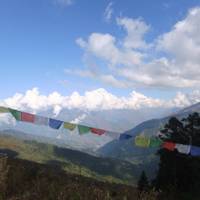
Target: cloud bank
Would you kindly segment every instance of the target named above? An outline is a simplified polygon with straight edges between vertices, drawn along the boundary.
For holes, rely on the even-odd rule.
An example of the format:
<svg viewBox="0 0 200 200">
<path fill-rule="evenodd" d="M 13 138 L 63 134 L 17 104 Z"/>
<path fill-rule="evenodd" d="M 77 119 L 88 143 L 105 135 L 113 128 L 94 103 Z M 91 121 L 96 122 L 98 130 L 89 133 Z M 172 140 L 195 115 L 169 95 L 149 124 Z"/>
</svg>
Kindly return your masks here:
<svg viewBox="0 0 200 200">
<path fill-rule="evenodd" d="M 92 78 L 108 84 L 111 84 L 115 87 L 123 88 L 144 87 L 172 88 L 198 88 L 200 85 L 200 39 L 199 35 L 200 31 L 200 7 L 196 7 L 190 10 L 189 10 L 185 18 L 175 24 L 170 31 L 160 35 L 151 42 L 147 42 L 145 39 L 152 27 L 141 18 L 136 19 L 125 17 L 119 17 L 116 19 L 116 23 L 121 29 L 125 31 L 125 36 L 122 38 L 117 38 L 109 33 L 104 33 L 94 32 L 89 35 L 87 39 L 79 38 L 75 42 L 84 50 L 84 57 L 91 58 L 97 62 L 99 70 L 97 74 L 89 67 L 85 70 L 74 70 L 68 71 L 68 73 Z"/>
<path fill-rule="evenodd" d="M 7 106 L 12 108 L 25 110 L 35 112 L 35 113 L 51 109 L 53 109 L 54 114 L 58 114 L 62 109 L 77 109 L 89 111 L 113 110 L 122 109 L 128 109 L 139 110 L 144 107 L 153 108 L 162 107 L 171 108 L 178 107 L 180 108 L 191 105 L 200 101 L 200 91 L 196 90 L 189 94 L 185 94 L 180 92 L 173 98 L 169 100 L 156 99 L 151 97 L 149 97 L 135 91 L 133 91 L 126 97 L 120 97 L 116 96 L 102 88 L 90 91 L 85 91 L 84 95 L 80 95 L 77 91 L 68 96 L 64 96 L 57 92 L 53 92 L 48 95 L 41 94 L 38 88 L 34 88 L 23 93 L 17 93 L 13 96 L 9 98 L 4 99 L 0 101 L 0 105 Z"/>
</svg>

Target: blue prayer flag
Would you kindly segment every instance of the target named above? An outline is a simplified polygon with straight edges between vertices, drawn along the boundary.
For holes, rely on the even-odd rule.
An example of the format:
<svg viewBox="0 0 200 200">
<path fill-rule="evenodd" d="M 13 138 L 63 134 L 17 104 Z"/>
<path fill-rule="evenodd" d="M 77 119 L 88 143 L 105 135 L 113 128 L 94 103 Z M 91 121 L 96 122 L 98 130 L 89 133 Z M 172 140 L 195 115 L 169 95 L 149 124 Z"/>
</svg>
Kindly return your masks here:
<svg viewBox="0 0 200 200">
<path fill-rule="evenodd" d="M 119 140 L 127 140 L 133 137 L 133 136 L 126 134 L 120 134 Z"/>
<path fill-rule="evenodd" d="M 195 146 L 191 146 L 191 148 L 190 152 L 192 156 L 200 156 L 200 147 Z"/>
<path fill-rule="evenodd" d="M 63 121 L 52 119 L 50 117 L 49 122 L 49 126 L 54 129 L 59 129 L 61 126 L 63 122 Z"/>
</svg>

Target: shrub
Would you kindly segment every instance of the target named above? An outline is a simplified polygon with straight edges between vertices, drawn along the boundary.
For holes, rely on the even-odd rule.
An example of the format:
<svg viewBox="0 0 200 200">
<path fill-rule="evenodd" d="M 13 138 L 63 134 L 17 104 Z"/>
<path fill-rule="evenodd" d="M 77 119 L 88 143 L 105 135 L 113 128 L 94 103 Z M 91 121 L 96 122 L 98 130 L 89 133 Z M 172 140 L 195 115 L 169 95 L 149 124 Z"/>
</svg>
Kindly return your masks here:
<svg viewBox="0 0 200 200">
<path fill-rule="evenodd" d="M 0 200 L 6 199 L 5 198 L 7 186 L 8 174 L 9 168 L 7 164 L 7 157 L 2 155 L 0 155 Z"/>
</svg>

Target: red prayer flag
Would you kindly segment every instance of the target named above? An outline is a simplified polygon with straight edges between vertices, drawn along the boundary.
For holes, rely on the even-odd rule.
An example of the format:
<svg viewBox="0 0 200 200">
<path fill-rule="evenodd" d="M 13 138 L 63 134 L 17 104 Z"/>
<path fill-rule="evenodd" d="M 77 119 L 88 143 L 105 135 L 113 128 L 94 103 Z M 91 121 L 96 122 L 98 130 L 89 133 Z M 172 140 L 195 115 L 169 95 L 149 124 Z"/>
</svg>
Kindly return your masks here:
<svg viewBox="0 0 200 200">
<path fill-rule="evenodd" d="M 172 142 L 164 142 L 162 147 L 170 151 L 174 151 L 175 150 L 175 146 L 176 144 Z"/>
<path fill-rule="evenodd" d="M 34 123 L 35 117 L 35 115 L 23 112 L 21 114 L 21 121 L 30 122 L 30 123 Z"/>
<path fill-rule="evenodd" d="M 91 128 L 91 132 L 98 135 L 103 135 L 106 131 L 101 129 Z"/>
</svg>

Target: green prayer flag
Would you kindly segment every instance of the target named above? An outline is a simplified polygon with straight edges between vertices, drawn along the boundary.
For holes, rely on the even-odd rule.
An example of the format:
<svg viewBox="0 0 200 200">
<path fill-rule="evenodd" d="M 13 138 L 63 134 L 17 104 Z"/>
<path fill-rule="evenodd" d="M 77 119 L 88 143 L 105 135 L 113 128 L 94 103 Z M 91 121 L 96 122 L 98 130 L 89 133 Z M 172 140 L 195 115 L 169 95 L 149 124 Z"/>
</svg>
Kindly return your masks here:
<svg viewBox="0 0 200 200">
<path fill-rule="evenodd" d="M 16 110 L 10 109 L 10 112 L 17 121 L 20 121 L 21 119 L 21 112 Z"/>
<path fill-rule="evenodd" d="M 136 136 L 135 139 L 135 145 L 141 147 L 149 147 L 150 143 L 150 138 L 146 136 L 143 136 L 139 135 L 141 136 Z"/>
<path fill-rule="evenodd" d="M 158 147 L 163 143 L 162 140 L 161 140 L 157 137 L 151 137 L 150 140 L 150 145 L 148 146 L 153 147 Z"/>
<path fill-rule="evenodd" d="M 85 126 L 81 125 L 78 125 L 79 134 L 82 135 L 80 134 L 85 134 L 89 132 L 90 132 L 90 127 Z"/>
<path fill-rule="evenodd" d="M 0 113 L 8 113 L 9 111 L 9 109 L 5 107 L 1 107 L 0 105 Z"/>
<path fill-rule="evenodd" d="M 72 131 L 76 128 L 76 124 L 73 124 L 68 122 L 64 122 L 64 128 L 66 129 L 70 129 L 68 130 Z"/>
</svg>

